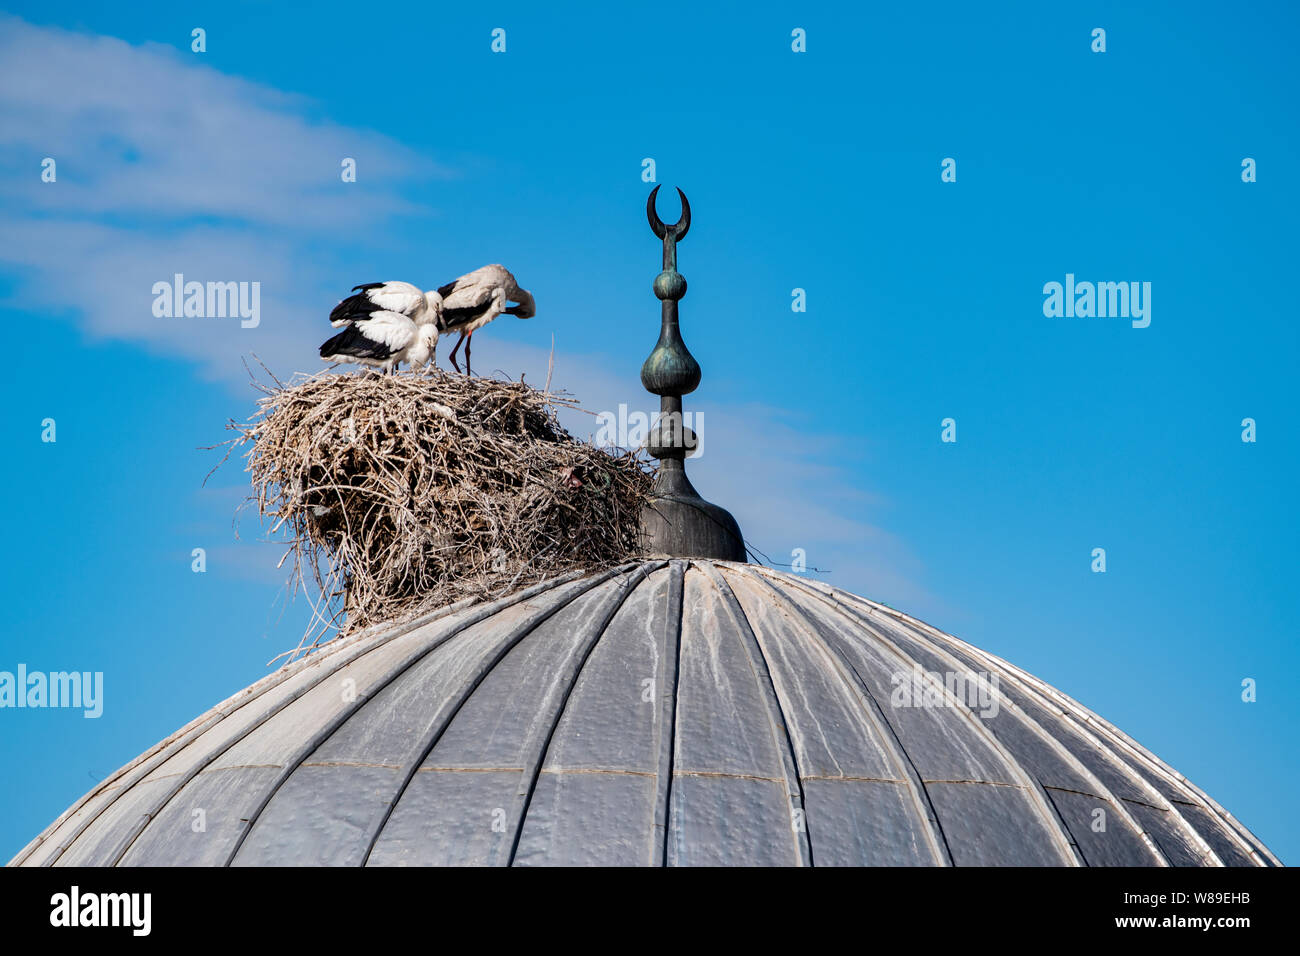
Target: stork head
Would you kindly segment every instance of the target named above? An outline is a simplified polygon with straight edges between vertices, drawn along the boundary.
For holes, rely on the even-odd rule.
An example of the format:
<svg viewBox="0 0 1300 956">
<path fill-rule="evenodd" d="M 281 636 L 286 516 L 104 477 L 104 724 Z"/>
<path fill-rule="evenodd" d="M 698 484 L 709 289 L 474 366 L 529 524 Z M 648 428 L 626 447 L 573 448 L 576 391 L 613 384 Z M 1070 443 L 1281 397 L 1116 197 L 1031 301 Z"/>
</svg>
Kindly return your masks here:
<svg viewBox="0 0 1300 956">
<path fill-rule="evenodd" d="M 520 305 L 508 307 L 505 312 L 521 319 L 527 319 L 535 316 L 535 303 L 532 295 L 526 290 L 516 288 L 516 293 L 513 297 Z"/>
<path fill-rule="evenodd" d="M 441 316 L 443 303 L 443 297 L 436 291 L 426 291 L 424 295 L 429 312 L 435 321 Z"/>
</svg>

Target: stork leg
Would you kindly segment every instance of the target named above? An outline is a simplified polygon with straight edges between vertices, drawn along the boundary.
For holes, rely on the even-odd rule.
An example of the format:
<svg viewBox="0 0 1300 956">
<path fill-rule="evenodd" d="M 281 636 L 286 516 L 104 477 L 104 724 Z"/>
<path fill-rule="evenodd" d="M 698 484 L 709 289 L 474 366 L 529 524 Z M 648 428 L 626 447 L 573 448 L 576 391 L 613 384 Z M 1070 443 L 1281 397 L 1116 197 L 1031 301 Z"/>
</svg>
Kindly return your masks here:
<svg viewBox="0 0 1300 956">
<path fill-rule="evenodd" d="M 470 367 L 470 355 L 471 341 L 473 332 L 471 330 L 465 338 L 465 349 L 466 371 L 467 378 L 472 374 Z"/>
<path fill-rule="evenodd" d="M 462 370 L 457 362 L 456 357 L 461 345 L 466 339 L 466 337 L 462 332 L 453 349 L 449 356 L 450 361 L 458 373 Z"/>
</svg>

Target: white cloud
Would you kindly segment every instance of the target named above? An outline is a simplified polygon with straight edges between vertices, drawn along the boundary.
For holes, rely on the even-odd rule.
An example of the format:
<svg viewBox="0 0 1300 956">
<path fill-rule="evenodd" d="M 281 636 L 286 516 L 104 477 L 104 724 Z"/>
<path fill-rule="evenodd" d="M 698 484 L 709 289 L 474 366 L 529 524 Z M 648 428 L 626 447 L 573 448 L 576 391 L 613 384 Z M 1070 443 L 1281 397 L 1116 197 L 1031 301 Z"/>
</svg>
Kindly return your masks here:
<svg viewBox="0 0 1300 956">
<path fill-rule="evenodd" d="M 339 177 L 343 157 L 356 158 L 365 175 L 356 187 L 447 174 L 439 165 L 380 134 L 307 119 L 308 100 L 217 72 L 192 55 L 159 45 L 134 46 L 115 38 L 74 33 L 3 18 L 0 27 L 0 145 L 29 175 L 4 177 L 4 199 L 26 205 L 30 211 L 79 216 L 115 214 L 171 220 L 194 216 L 298 228 L 348 220 L 356 208 Z M 367 210 L 379 216 L 418 211 L 392 190 L 368 189 Z M 60 162 L 57 189 L 39 181 L 37 163 L 47 155 Z"/>
<path fill-rule="evenodd" d="M 52 312 L 72 312 L 91 336 L 135 341 L 151 351 L 194 360 L 208 377 L 238 383 L 244 376 L 241 358 L 253 352 L 281 369 L 316 367 L 314 347 L 329 330 L 320 311 L 340 296 L 336 269 L 311 243 L 323 231 L 355 233 L 362 218 L 372 235 L 407 214 L 432 215 L 404 198 L 401 187 L 450 174 L 438 164 L 382 134 L 309 120 L 307 100 L 212 70 L 190 54 L 157 45 L 134 46 L 117 39 L 34 26 L 12 17 L 0 17 L 0 198 L 7 212 L 0 224 L 0 260 L 20 277 L 13 304 L 49 303 Z M 152 287 L 179 272 L 191 280 L 260 282 L 262 323 L 255 329 L 241 329 L 238 319 L 158 318 L 152 314 Z M 340 161 L 355 157 L 363 174 L 355 184 L 341 182 Z M 41 182 L 41 161 L 48 156 L 57 162 L 57 183 Z"/>
</svg>

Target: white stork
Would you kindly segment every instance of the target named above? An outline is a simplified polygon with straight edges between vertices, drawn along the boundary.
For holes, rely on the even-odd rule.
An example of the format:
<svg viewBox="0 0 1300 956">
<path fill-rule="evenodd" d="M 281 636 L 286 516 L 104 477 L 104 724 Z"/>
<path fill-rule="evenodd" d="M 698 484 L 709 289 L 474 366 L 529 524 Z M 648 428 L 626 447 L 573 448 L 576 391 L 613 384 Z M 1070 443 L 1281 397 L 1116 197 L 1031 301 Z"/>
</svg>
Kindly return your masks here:
<svg viewBox="0 0 1300 956">
<path fill-rule="evenodd" d="M 465 347 L 466 375 L 470 374 L 470 342 L 473 332 L 504 312 L 525 320 L 535 315 L 535 304 L 532 294 L 519 287 L 513 275 L 500 264 L 492 264 L 473 271 L 439 288 L 436 293 L 442 298 L 438 321 L 439 333 L 459 332 L 460 336 L 449 357 L 453 365 L 459 371 L 456 355 L 463 341 Z M 511 300 L 520 304 L 513 306 L 506 306 Z"/>
<path fill-rule="evenodd" d="M 320 346 L 320 356 L 328 360 L 357 363 L 392 371 L 402 362 L 407 362 L 412 369 L 424 366 L 433 356 L 438 334 L 438 318 L 442 300 L 438 292 L 424 292 L 408 282 L 391 281 L 355 286 L 352 295 L 340 302 L 330 313 L 331 324 L 342 331 Z"/>
</svg>

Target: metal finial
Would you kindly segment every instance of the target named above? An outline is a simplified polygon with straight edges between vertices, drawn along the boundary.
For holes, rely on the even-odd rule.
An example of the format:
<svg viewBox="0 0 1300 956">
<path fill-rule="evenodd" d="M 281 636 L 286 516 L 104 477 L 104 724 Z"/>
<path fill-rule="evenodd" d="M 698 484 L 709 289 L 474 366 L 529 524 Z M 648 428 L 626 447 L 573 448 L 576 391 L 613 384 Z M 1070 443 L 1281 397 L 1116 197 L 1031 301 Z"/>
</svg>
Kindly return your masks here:
<svg viewBox="0 0 1300 956">
<path fill-rule="evenodd" d="M 663 241 L 663 270 L 654 281 L 654 292 L 663 303 L 661 336 L 654 350 L 643 365 L 641 376 L 644 387 L 649 391 L 660 396 L 682 395 L 693 391 L 699 384 L 701 373 L 700 368 L 681 338 L 678 323 L 678 302 L 687 292 L 687 282 L 676 270 L 676 243 L 687 234 L 690 224 L 690 206 L 685 194 L 678 188 L 683 213 L 677 222 L 667 226 L 658 216 L 654 203 L 660 186 L 656 185 L 647 200 L 647 217 L 653 232 Z"/>
<path fill-rule="evenodd" d="M 691 217 L 689 204 L 685 195 L 681 190 L 677 188 L 682 207 L 681 215 L 678 221 L 670 226 L 666 226 L 658 216 L 656 208 L 656 199 L 660 186 L 656 185 L 648 198 L 647 205 L 647 215 L 652 229 L 656 236 L 667 241 L 670 230 L 674 241 L 683 239 L 689 230 Z"/>
<path fill-rule="evenodd" d="M 683 422 L 682 397 L 700 385 L 701 369 L 681 338 L 677 305 L 687 292 L 687 282 L 676 270 L 676 243 L 687 235 L 691 222 L 690 202 L 678 187 L 683 212 L 677 222 L 667 226 L 656 211 L 657 184 L 647 200 L 647 218 L 654 234 L 663 241 L 663 269 L 653 282 L 654 293 L 661 301 L 661 331 L 659 340 L 640 372 L 645 389 L 660 396 L 661 415 L 647 442 L 648 453 L 661 461 L 651 501 L 642 513 L 642 540 L 650 554 L 678 557 L 703 557 L 745 561 L 746 553 L 738 524 L 727 511 L 702 499 L 686 477 L 684 460 L 696 451 L 698 438 Z"/>
</svg>

